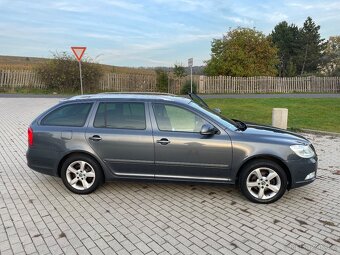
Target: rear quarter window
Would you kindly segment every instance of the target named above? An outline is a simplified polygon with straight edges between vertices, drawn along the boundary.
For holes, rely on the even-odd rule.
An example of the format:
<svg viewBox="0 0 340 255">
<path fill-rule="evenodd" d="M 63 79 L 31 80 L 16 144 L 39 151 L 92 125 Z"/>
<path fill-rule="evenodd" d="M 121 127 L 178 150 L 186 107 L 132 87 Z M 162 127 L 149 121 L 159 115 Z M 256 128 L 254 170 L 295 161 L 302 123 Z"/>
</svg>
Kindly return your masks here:
<svg viewBox="0 0 340 255">
<path fill-rule="evenodd" d="M 40 124 L 46 126 L 67 126 L 80 127 L 84 126 L 85 123 L 89 113 L 92 106 L 92 103 L 78 103 L 76 104 L 70 104 L 62 106 L 56 109 L 49 113 L 41 120 Z"/>
</svg>

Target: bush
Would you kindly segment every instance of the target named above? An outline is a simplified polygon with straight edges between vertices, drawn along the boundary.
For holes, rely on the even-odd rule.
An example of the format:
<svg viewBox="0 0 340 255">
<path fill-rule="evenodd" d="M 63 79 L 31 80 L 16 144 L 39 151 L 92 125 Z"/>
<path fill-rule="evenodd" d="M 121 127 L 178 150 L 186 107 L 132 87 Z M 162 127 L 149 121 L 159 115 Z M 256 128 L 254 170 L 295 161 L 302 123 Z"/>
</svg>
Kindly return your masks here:
<svg viewBox="0 0 340 255">
<path fill-rule="evenodd" d="M 334 70 L 333 71 L 330 76 L 335 76 L 339 77 L 340 75 L 340 67 L 338 67 Z"/>
<path fill-rule="evenodd" d="M 189 80 L 187 80 L 182 87 L 180 92 L 182 95 L 186 95 L 191 92 L 191 81 Z M 197 86 L 195 82 L 193 81 L 192 85 L 193 89 L 193 92 L 196 93 L 197 93 Z"/>
<path fill-rule="evenodd" d="M 156 87 L 158 92 L 168 92 L 168 76 L 167 72 L 162 69 L 159 68 L 155 70 L 156 72 Z"/>
<path fill-rule="evenodd" d="M 80 87 L 79 66 L 78 61 L 71 55 L 65 52 L 59 54 L 55 54 L 53 59 L 50 60 L 39 65 L 36 70 L 39 76 L 49 89 L 60 92 L 75 92 L 80 91 Z M 103 75 L 102 69 L 100 65 L 92 62 L 89 59 L 83 58 L 81 63 L 82 67 L 82 76 L 83 86 L 84 92 L 92 92 L 99 88 L 99 83 L 100 79 Z"/>
</svg>

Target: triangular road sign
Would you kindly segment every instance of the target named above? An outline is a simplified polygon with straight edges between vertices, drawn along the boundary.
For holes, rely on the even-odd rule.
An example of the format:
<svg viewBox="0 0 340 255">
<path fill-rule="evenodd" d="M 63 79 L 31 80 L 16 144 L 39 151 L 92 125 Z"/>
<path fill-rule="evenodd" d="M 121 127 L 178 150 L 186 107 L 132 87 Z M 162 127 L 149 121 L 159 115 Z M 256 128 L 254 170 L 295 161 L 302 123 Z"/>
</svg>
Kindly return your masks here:
<svg viewBox="0 0 340 255">
<path fill-rule="evenodd" d="M 74 54 L 78 61 L 81 61 L 81 59 L 83 56 L 86 49 L 86 47 L 71 47 L 72 50 Z"/>
</svg>

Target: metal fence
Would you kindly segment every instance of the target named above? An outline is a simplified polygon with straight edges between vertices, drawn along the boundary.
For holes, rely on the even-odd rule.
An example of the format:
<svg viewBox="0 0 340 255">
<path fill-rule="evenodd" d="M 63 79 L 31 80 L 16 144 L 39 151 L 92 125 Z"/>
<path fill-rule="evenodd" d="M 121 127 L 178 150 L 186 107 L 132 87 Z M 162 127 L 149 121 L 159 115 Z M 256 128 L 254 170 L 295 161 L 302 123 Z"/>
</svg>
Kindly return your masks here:
<svg viewBox="0 0 340 255">
<path fill-rule="evenodd" d="M 193 80 L 198 88 L 198 92 L 204 94 L 229 93 L 293 93 L 297 92 L 306 93 L 340 93 L 340 77 L 248 77 L 209 76 L 202 76 L 194 75 Z M 104 91 L 110 91 L 125 92 L 123 91 L 149 92 L 156 91 L 156 75 L 148 74 L 124 74 L 108 73 L 103 76 L 98 85 L 98 89 Z M 0 70 L 0 88 L 44 88 L 46 87 L 35 72 L 31 70 Z M 176 78 L 169 75 L 168 84 L 168 93 L 179 94 L 183 85 L 191 77 Z M 86 90 L 86 82 L 84 85 Z"/>
</svg>

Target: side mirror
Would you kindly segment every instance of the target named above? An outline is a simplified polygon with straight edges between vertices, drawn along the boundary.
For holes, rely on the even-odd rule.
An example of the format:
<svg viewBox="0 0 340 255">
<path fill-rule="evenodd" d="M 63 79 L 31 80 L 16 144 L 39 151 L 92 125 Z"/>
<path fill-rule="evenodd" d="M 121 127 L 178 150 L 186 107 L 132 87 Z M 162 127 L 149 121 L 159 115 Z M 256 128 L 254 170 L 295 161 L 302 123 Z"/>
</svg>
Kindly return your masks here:
<svg viewBox="0 0 340 255">
<path fill-rule="evenodd" d="M 202 135 L 212 135 L 216 134 L 216 130 L 217 131 L 215 127 L 212 125 L 208 123 L 204 124 L 203 124 L 201 128 L 200 133 Z"/>
<path fill-rule="evenodd" d="M 212 110 L 219 114 L 221 114 L 221 109 L 217 108 L 215 108 Z"/>
</svg>

